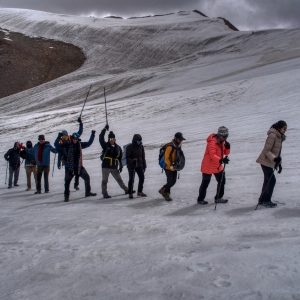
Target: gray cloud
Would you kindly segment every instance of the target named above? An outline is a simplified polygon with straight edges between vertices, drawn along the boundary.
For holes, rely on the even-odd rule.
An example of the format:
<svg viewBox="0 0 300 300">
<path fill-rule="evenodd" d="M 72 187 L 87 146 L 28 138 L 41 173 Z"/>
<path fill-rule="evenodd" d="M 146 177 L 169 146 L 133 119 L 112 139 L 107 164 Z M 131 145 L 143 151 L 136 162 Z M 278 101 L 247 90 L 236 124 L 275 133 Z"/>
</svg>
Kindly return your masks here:
<svg viewBox="0 0 300 300">
<path fill-rule="evenodd" d="M 300 20 L 299 16 L 300 8 L 300 0 L 201 0 L 136 0 L 72 0 L 0 0 L 0 7 L 10 7 L 32 9 L 64 14 L 85 15 L 92 15 L 100 17 L 111 15 L 126 17 L 169 13 L 184 10 L 199 10 L 210 17 L 224 17 L 241 30 L 252 30 L 276 28 L 291 28 L 300 27 Z"/>
</svg>

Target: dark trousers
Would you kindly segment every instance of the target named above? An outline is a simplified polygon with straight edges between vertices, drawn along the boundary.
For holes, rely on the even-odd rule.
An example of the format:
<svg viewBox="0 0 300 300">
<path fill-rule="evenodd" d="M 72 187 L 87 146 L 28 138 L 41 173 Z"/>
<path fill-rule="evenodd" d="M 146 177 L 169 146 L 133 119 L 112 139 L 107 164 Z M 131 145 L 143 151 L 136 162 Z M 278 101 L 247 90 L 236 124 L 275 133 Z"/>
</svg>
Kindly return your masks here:
<svg viewBox="0 0 300 300">
<path fill-rule="evenodd" d="M 44 175 L 44 185 L 45 191 L 49 191 L 49 177 L 50 167 L 48 166 L 37 166 L 37 176 L 36 189 L 39 191 L 41 191 L 41 180 L 43 173 Z"/>
<path fill-rule="evenodd" d="M 136 172 L 139 178 L 138 188 L 138 192 L 142 192 L 143 190 L 144 178 L 144 171 L 142 167 L 137 167 L 139 168 L 135 168 L 135 171 L 131 170 L 128 169 L 129 176 L 128 189 L 129 194 L 132 194 L 133 190 L 134 180 L 135 174 Z"/>
<path fill-rule="evenodd" d="M 75 175 L 74 184 L 74 188 L 78 186 L 79 186 L 79 178 L 80 176 L 79 175 Z"/>
<path fill-rule="evenodd" d="M 213 174 L 215 177 L 218 183 L 217 188 L 215 199 L 216 200 L 222 198 L 224 194 L 226 180 L 225 175 L 225 171 L 221 171 L 221 172 Z M 199 194 L 198 201 L 202 201 L 204 200 L 206 196 L 206 192 L 208 187 L 211 180 L 212 174 L 208 174 L 202 173 L 202 182 L 199 189 Z M 222 174 L 224 174 L 223 177 L 223 179 L 222 179 Z M 221 183 L 221 178 L 222 180 L 222 182 Z"/>
<path fill-rule="evenodd" d="M 175 184 L 177 179 L 177 171 L 175 171 L 165 170 L 165 172 L 167 179 L 167 183 L 162 187 L 164 187 L 165 193 L 169 193 L 170 195 L 171 190 L 171 186 L 172 188 Z"/>
<path fill-rule="evenodd" d="M 20 166 L 16 166 L 12 167 L 10 165 L 9 170 L 9 177 L 8 184 L 11 188 L 12 184 L 12 181 L 14 181 L 14 186 L 16 184 L 17 184 L 19 177 Z M 14 178 L 14 180 L 12 179 Z"/>
<path fill-rule="evenodd" d="M 89 194 L 91 190 L 90 181 L 90 177 L 85 168 L 83 167 L 81 167 L 80 173 L 77 175 L 80 177 L 84 180 L 85 184 L 85 193 L 88 194 Z M 70 194 L 70 184 L 75 174 L 70 173 L 69 168 L 65 168 L 65 189 L 64 194 L 65 196 L 69 196 Z M 74 172 L 78 172 L 78 168 L 74 169 Z"/>
<path fill-rule="evenodd" d="M 259 200 L 260 203 L 264 202 L 268 202 L 271 201 L 272 196 L 273 192 L 276 182 L 275 174 L 274 173 L 273 168 L 268 167 L 263 165 L 261 165 L 264 175 L 264 180 L 261 194 Z"/>
</svg>

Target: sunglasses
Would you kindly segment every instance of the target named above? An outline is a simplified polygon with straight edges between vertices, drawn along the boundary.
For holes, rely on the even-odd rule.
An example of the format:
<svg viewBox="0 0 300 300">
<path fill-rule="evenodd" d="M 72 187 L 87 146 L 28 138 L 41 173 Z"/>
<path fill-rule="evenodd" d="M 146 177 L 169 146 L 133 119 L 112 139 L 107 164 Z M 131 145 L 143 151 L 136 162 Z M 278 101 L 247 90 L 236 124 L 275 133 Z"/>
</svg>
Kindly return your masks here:
<svg viewBox="0 0 300 300">
<path fill-rule="evenodd" d="M 44 141 L 46 139 L 39 139 L 39 141 Z"/>
<path fill-rule="evenodd" d="M 137 144 L 138 143 L 142 142 L 142 140 L 136 140 Z"/>
<path fill-rule="evenodd" d="M 117 139 L 113 138 L 109 138 L 110 141 L 115 141 Z"/>
<path fill-rule="evenodd" d="M 74 140 L 78 140 L 78 138 L 76 137 L 71 138 Z"/>
</svg>

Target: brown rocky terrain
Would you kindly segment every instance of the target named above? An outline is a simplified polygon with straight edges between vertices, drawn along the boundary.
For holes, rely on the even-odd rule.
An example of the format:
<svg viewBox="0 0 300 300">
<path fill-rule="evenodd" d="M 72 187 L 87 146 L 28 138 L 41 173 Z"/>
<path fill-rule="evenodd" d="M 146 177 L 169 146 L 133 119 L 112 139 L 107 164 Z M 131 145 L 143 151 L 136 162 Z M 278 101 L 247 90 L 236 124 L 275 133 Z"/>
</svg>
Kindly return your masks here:
<svg viewBox="0 0 300 300">
<path fill-rule="evenodd" d="M 0 28 L 0 98 L 2 98 L 31 88 L 47 82 L 72 72 L 81 67 L 86 59 L 83 52 L 76 46 L 58 41 L 39 38 L 33 38 L 14 32 L 9 32 Z"/>
</svg>

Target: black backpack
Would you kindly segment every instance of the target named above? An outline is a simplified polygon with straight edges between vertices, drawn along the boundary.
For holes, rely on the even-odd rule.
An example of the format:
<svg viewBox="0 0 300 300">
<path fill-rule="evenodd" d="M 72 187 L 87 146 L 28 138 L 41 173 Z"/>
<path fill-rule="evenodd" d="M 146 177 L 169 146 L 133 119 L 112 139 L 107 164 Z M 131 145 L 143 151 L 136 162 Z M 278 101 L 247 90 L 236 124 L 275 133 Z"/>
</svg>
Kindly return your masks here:
<svg viewBox="0 0 300 300">
<path fill-rule="evenodd" d="M 27 156 L 28 156 L 26 151 L 25 150 L 21 150 L 23 151 L 20 151 L 20 156 L 23 160 L 27 158 Z"/>
</svg>

